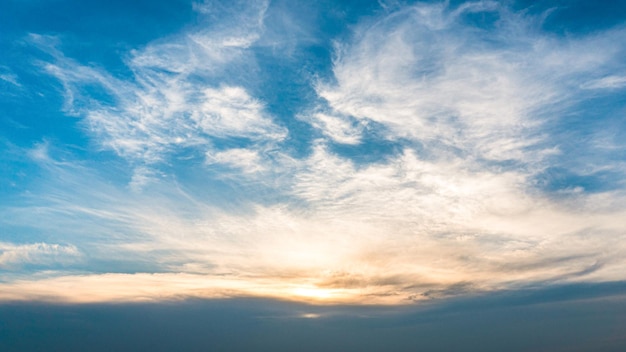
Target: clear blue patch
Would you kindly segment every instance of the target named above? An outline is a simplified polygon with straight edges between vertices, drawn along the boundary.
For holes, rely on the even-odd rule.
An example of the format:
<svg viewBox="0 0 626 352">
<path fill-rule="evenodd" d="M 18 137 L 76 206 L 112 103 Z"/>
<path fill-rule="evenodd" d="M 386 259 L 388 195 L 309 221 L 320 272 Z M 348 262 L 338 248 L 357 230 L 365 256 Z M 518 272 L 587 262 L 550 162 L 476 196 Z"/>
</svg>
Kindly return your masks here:
<svg viewBox="0 0 626 352">
<path fill-rule="evenodd" d="M 547 192 L 564 192 L 581 191 L 589 193 L 594 193 L 613 190 L 624 186 L 621 173 L 606 171 L 601 171 L 590 174 L 579 174 L 574 171 L 559 167 L 550 167 L 536 177 L 536 183 L 539 188 Z"/>
<path fill-rule="evenodd" d="M 542 29 L 547 31 L 566 36 L 579 35 L 584 35 L 618 26 L 622 26 L 626 17 L 626 2 L 619 0 L 591 1 L 589 0 L 556 0 L 546 1 L 524 0 L 514 1 L 514 9 L 519 10 L 523 10 L 531 14 L 548 14 L 542 25 Z"/>
<path fill-rule="evenodd" d="M 623 104 L 624 94 L 623 90 L 603 91 L 589 91 L 588 99 L 580 99 L 579 103 L 569 109 L 569 112 L 557 118 L 549 119 L 544 126 L 544 131 L 550 133 L 550 138 L 546 143 L 546 147 L 557 147 L 560 153 L 550 158 L 549 162 L 557 169 L 572 170 L 571 173 L 590 176 L 568 176 L 559 171 L 554 181 L 547 182 L 547 189 L 555 189 L 578 185 L 589 191 L 596 191 L 620 188 L 624 186 L 623 171 L 612 167 L 626 161 L 626 119 L 626 109 Z M 599 172 L 594 170 L 604 170 Z"/>
<path fill-rule="evenodd" d="M 400 143 L 384 141 L 375 141 L 366 139 L 357 145 L 335 144 L 331 144 L 330 151 L 344 158 L 350 159 L 352 161 L 358 166 L 382 162 L 392 157 L 400 155 L 403 151 L 403 147 Z"/>
<path fill-rule="evenodd" d="M 474 28 L 479 28 L 485 30 L 490 30 L 495 29 L 500 19 L 500 14 L 496 11 L 482 11 L 478 12 L 466 12 L 461 16 L 461 20 L 464 24 L 472 26 Z"/>
</svg>

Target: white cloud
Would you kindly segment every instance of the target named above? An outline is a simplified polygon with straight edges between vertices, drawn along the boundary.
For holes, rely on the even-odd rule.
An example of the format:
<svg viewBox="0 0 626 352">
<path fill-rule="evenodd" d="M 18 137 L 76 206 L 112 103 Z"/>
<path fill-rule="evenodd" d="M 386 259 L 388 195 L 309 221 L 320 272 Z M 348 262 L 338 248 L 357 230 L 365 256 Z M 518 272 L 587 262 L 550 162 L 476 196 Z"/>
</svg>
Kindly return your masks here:
<svg viewBox="0 0 626 352">
<path fill-rule="evenodd" d="M 143 188 L 152 182 L 158 176 L 154 170 L 144 167 L 138 167 L 133 170 L 133 173 L 129 185 L 130 189 L 136 192 L 140 192 Z"/>
<path fill-rule="evenodd" d="M 19 244 L 4 242 L 0 242 L 0 268 L 9 269 L 26 265 L 63 265 L 75 262 L 81 255 L 80 251 L 73 245 L 66 245 L 42 243 Z"/>
<path fill-rule="evenodd" d="M 7 82 L 15 86 L 20 87 L 21 85 L 18 80 L 17 76 L 14 74 L 8 74 L 4 73 L 6 74 L 0 74 L 0 80 Z"/>
<path fill-rule="evenodd" d="M 192 113 L 192 119 L 196 121 L 199 128 L 208 135 L 223 137 L 234 136 L 265 140 L 279 140 L 285 137 L 286 131 L 274 125 L 270 119 L 263 115 L 261 103 L 251 98 L 244 89 L 237 87 L 223 87 L 219 89 L 204 89 L 203 102 L 199 110 Z"/>
<path fill-rule="evenodd" d="M 0 81 L 3 81 L 8 83 L 18 88 L 22 86 L 17 75 L 8 67 L 1 65 L 0 66 Z"/>
<path fill-rule="evenodd" d="M 336 112 L 365 121 L 370 120 L 378 122 L 389 128 L 389 139 L 408 138 L 420 141 L 428 150 L 451 148 L 465 155 L 492 160 L 527 160 L 536 156 L 536 149 L 544 139 L 537 132 L 544 121 L 573 103 L 578 86 L 572 83 L 601 70 L 614 60 L 619 51 L 611 42 L 624 34 L 619 31 L 603 33 L 602 37 L 562 40 L 540 33 L 527 18 L 493 2 L 469 3 L 453 11 L 443 3 L 410 6 L 376 22 L 359 26 L 352 41 L 338 44 L 333 70 L 336 83 L 319 83 L 317 91 Z M 467 12 L 492 12 L 499 16 L 495 30 L 482 30 L 464 22 L 463 17 Z"/>
<path fill-rule="evenodd" d="M 239 169 L 245 173 L 253 173 L 262 171 L 266 168 L 262 164 L 258 151 L 240 148 L 235 149 L 230 149 L 223 152 L 211 153 L 207 153 L 207 163 L 218 163 L 232 166 Z"/>
<path fill-rule="evenodd" d="M 593 80 L 582 85 L 581 87 L 584 89 L 617 89 L 622 88 L 626 86 L 626 76 L 622 75 L 623 76 L 615 75 L 604 77 L 599 79 Z"/>
<path fill-rule="evenodd" d="M 245 88 L 237 85 L 224 84 L 223 80 L 234 70 L 245 70 L 252 60 L 245 50 L 258 37 L 266 4 L 260 1 L 258 6 L 246 6 L 246 11 L 221 18 L 206 28 L 199 28 L 148 45 L 144 48 L 133 51 L 126 61 L 134 76 L 127 79 L 118 78 L 99 68 L 83 65 L 65 56 L 55 48 L 55 38 L 33 35 L 30 40 L 55 58 L 52 63 L 41 63 L 45 70 L 62 81 L 65 91 L 65 111 L 85 118 L 85 122 L 92 134 L 102 146 L 139 165 L 156 163 L 164 160 L 172 151 L 186 147 L 195 147 L 209 152 L 214 146 L 212 139 L 240 137 L 258 141 L 278 141 L 286 137 L 286 130 L 274 122 L 272 117 L 265 111 L 264 104 L 251 96 Z M 111 102 L 99 101 L 83 93 L 84 86 L 99 86 Z M 221 5 L 212 2 L 196 6 L 201 13 L 207 8 Z"/>
<path fill-rule="evenodd" d="M 306 116 L 300 116 L 300 119 L 306 121 L 319 130 L 333 142 L 352 145 L 359 144 L 361 140 L 361 132 L 359 127 L 347 117 L 330 115 L 322 112 L 316 112 Z"/>
<path fill-rule="evenodd" d="M 13 206 L 2 213 L 16 224 L 26 224 L 36 210 L 40 221 L 31 225 L 53 233 L 65 233 L 81 240 L 80 246 L 93 259 L 147 261 L 156 272 L 173 272 L 181 274 L 94 275 L 34 278 L 2 284 L 3 299 L 38 299 L 88 301 L 229 297 L 255 295 L 310 301 L 342 303 L 400 303 L 433 297 L 434 293 L 453 295 L 457 286 L 463 284 L 464 292 L 505 289 L 537 282 L 606 281 L 622 279 L 626 247 L 624 222 L 626 209 L 624 193 L 610 192 L 592 196 L 576 192 L 560 203 L 528 189 L 527 175 L 522 173 L 467 169 L 462 158 L 443 163 L 420 159 L 410 148 L 396 157 L 372 165 L 359 165 L 331 153 L 321 144 L 309 158 L 296 165 L 295 175 L 274 186 L 273 193 L 287 192 L 294 200 L 282 198 L 280 203 L 262 205 L 244 201 L 238 206 L 211 203 L 203 195 L 187 192 L 163 178 L 151 186 L 160 193 L 129 193 L 113 187 L 84 169 L 45 158 L 59 179 L 45 198 L 37 196 L 37 208 Z M 255 153 L 248 150 L 229 150 L 230 155 L 217 156 L 221 163 L 243 162 L 244 171 L 254 165 Z M 81 286 L 81 290 L 67 292 L 67 285 Z M 246 192 L 231 195 L 239 198 Z"/>
</svg>

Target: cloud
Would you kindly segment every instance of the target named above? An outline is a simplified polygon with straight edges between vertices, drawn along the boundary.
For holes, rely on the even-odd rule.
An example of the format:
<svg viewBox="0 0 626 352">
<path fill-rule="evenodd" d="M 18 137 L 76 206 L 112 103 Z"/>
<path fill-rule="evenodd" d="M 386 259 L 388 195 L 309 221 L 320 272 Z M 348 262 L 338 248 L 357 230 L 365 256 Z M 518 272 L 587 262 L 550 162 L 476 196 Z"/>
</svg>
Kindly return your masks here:
<svg viewBox="0 0 626 352">
<path fill-rule="evenodd" d="M 6 66 L 0 65 L 0 81 L 6 82 L 5 84 L 7 83 L 13 86 L 18 88 L 22 86 L 18 77 L 10 68 Z"/>
<path fill-rule="evenodd" d="M 3 74 L 1 75 L 0 76 L 0 80 L 7 82 L 19 87 L 20 85 L 17 80 L 17 76 L 13 74 Z"/>
<path fill-rule="evenodd" d="M 138 165 L 159 163 L 174 151 L 190 147 L 215 151 L 214 138 L 247 138 L 252 143 L 281 141 L 288 132 L 276 123 L 266 111 L 262 102 L 253 98 L 243 86 L 224 83 L 224 79 L 233 71 L 245 70 L 252 60 L 245 50 L 255 39 L 262 26 L 264 2 L 256 6 L 246 6 L 246 11 L 218 21 L 209 28 L 201 28 L 176 35 L 132 52 L 125 62 L 134 74 L 126 78 L 115 77 L 101 68 L 84 65 L 64 56 L 56 47 L 55 38 L 31 34 L 31 41 L 53 56 L 54 61 L 40 63 L 44 70 L 61 81 L 65 91 L 65 112 L 83 117 L 86 127 L 99 144 Z M 197 10 L 203 13 L 219 4 L 205 3 L 196 5 Z M 85 94 L 85 87 L 95 87 L 102 91 L 98 97 Z"/>
<path fill-rule="evenodd" d="M 581 88 L 586 89 L 617 89 L 622 88 L 626 86 L 626 76 L 613 75 L 591 81 L 586 83 L 581 86 Z"/>
<path fill-rule="evenodd" d="M 205 89 L 203 103 L 199 113 L 193 114 L 192 119 L 196 120 L 199 127 L 202 131 L 212 136 L 223 137 L 233 136 L 254 139 L 279 140 L 285 138 L 285 130 L 278 128 L 267 118 L 263 116 L 261 103 L 252 99 L 245 90 L 239 87 L 224 87 L 218 90 Z"/>
<path fill-rule="evenodd" d="M 226 151 L 213 154 L 213 153 L 207 154 L 207 161 L 210 163 L 218 163 L 228 165 L 241 170 L 245 173 L 253 173 L 264 170 L 264 167 L 261 163 L 260 157 L 257 151 L 242 148 L 238 149 L 230 149 Z"/>
<path fill-rule="evenodd" d="M 311 124 L 315 128 L 319 130 L 332 141 L 336 143 L 352 145 L 361 143 L 361 132 L 359 126 L 354 123 L 349 117 L 331 115 L 321 112 L 316 112 L 306 116 L 300 116 L 301 119 Z"/>
<path fill-rule="evenodd" d="M 63 265 L 72 263 L 79 259 L 81 255 L 80 251 L 73 245 L 66 245 L 42 243 L 22 244 L 18 244 L 6 242 L 0 242 L 0 268 L 7 269 L 12 269 L 28 265 L 43 265 L 47 266 L 58 265 Z"/>
<path fill-rule="evenodd" d="M 611 240 L 611 235 L 621 239 L 623 228 L 619 219 L 625 213 L 621 193 L 606 193 L 595 197 L 579 194 L 561 204 L 546 197 L 529 192 L 529 181 L 524 173 L 463 169 L 466 163 L 460 159 L 446 163 L 421 160 L 410 150 L 386 163 L 358 167 L 349 161 L 329 154 L 321 147 L 311 158 L 308 172 L 300 173 L 294 190 L 325 218 L 346 221 L 366 228 L 354 241 L 363 245 L 370 241 L 361 254 L 367 259 L 357 267 L 366 267 L 368 262 L 385 267 L 388 274 L 399 268 L 397 275 L 408 272 L 428 276 L 432 273 L 445 272 L 445 267 L 454 268 L 448 272 L 457 281 L 481 281 L 481 272 L 495 280 L 501 274 L 511 279 L 517 274 L 522 282 L 525 275 L 557 279 L 568 272 L 576 272 L 580 267 L 607 260 L 617 266 L 623 265 L 618 257 L 621 246 Z M 543 263 L 543 267 L 528 268 L 513 274 L 507 269 L 509 264 L 522 267 L 532 262 Z M 612 242 L 615 256 L 595 251 L 591 247 L 606 245 L 607 241 Z M 597 208 L 602 202 L 611 198 L 612 206 Z M 572 260 L 552 261 L 551 257 L 573 258 Z M 575 258 L 580 255 L 590 255 L 589 259 Z M 593 240 L 587 237 L 592 233 L 596 234 Z M 575 209 L 568 204 L 579 204 Z M 437 253 L 435 258 L 429 253 Z"/>
<path fill-rule="evenodd" d="M 625 196 L 613 193 L 594 195 L 576 194 L 561 204 L 526 191 L 524 178 L 514 173 L 459 171 L 460 160 L 447 165 L 421 160 L 410 150 L 389 162 L 360 167 L 319 147 L 297 173 L 290 190 L 300 200 L 266 205 L 247 203 L 232 208 L 221 204 L 211 204 L 201 194 L 186 191 L 166 179 L 155 180 L 150 193 L 128 193 L 78 165 L 56 162 L 48 153 L 39 158 L 58 178 L 44 199 L 36 199 L 37 208 L 27 204 L 3 210 L 4 215 L 23 225 L 35 210 L 40 218 L 35 226 L 52 234 L 61 233 L 74 238 L 88 257 L 85 267 L 100 270 L 97 263 L 107 259 L 111 263 L 129 260 L 144 263 L 145 272 L 132 275 L 118 273 L 78 276 L 62 273 L 27 279 L 1 286 L 11 300 L 20 295 L 25 299 L 110 301 L 176 299 L 186 297 L 223 297 L 264 296 L 322 303 L 400 303 L 529 285 L 539 282 L 609 281 L 623 279 Z M 67 285 L 84 287 L 83 291 L 65 291 Z"/>
<path fill-rule="evenodd" d="M 242 297 L 263 297 L 320 303 L 346 303 L 354 301 L 348 289 L 329 289 L 321 290 L 305 284 L 281 282 L 266 280 L 241 280 L 225 277 L 209 277 L 205 275 L 179 274 L 142 274 L 65 275 L 60 277 L 38 280 L 18 280 L 1 286 L 0 301 L 38 301 L 84 303 L 111 302 L 119 301 L 126 302 L 136 302 L 176 300 L 191 298 L 201 298 L 208 299 Z M 383 298 L 376 303 L 386 303 Z"/>
<path fill-rule="evenodd" d="M 16 75 L 12 74 L 0 74 L 0 80 L 7 82 L 17 87 L 21 87 L 21 85 L 18 80 Z"/>
<path fill-rule="evenodd" d="M 372 23 L 362 24 L 356 30 L 352 41 L 338 43 L 333 70 L 335 80 L 318 84 L 317 91 L 337 113 L 354 117 L 363 122 L 374 121 L 388 127 L 387 139 L 408 138 L 417 141 L 434 153 L 457 153 L 464 156 L 497 161 L 516 160 L 527 162 L 542 155 L 538 150 L 545 148 L 545 136 L 540 133 L 542 124 L 576 102 L 581 94 L 575 82 L 603 71 L 608 73 L 620 49 L 610 44 L 624 33 L 618 29 L 593 37 L 565 40 L 542 33 L 525 14 L 513 13 L 506 7 L 495 2 L 474 2 L 452 8 L 444 3 L 422 4 L 407 7 Z M 480 28 L 466 19 L 473 13 L 489 14 L 497 18 L 490 28 Z"/>
</svg>

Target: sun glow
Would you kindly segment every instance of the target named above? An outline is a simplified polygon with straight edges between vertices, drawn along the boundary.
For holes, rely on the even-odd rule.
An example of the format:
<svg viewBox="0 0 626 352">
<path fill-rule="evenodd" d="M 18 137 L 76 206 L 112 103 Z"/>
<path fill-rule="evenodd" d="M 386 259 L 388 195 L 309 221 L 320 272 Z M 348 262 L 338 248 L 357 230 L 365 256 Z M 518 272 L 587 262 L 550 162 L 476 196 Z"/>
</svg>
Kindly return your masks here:
<svg viewBox="0 0 626 352">
<path fill-rule="evenodd" d="M 300 315 L 301 318 L 308 319 L 316 319 L 321 317 L 321 315 L 320 314 L 312 313 L 304 313 Z"/>
<path fill-rule="evenodd" d="M 333 290 L 320 288 L 313 286 L 302 286 L 304 287 L 299 287 L 292 290 L 292 295 L 299 297 L 312 299 L 317 300 L 326 300 L 338 296 L 338 290 Z"/>
</svg>

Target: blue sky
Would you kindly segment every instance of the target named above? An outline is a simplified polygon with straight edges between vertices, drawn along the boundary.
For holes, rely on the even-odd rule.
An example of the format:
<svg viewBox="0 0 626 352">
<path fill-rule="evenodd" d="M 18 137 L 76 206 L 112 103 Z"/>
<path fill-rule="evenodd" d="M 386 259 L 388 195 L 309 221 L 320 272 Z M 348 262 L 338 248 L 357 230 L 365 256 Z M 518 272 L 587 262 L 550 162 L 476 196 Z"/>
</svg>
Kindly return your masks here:
<svg viewBox="0 0 626 352">
<path fill-rule="evenodd" d="M 0 5 L 0 268 L 0 301 L 88 302 L 92 303 L 254 297 L 321 303 L 398 305 L 513 290 L 623 281 L 626 267 L 626 60 L 626 7 L 622 2 L 558 1 L 529 2 L 289 1 L 6 1 Z"/>
</svg>

